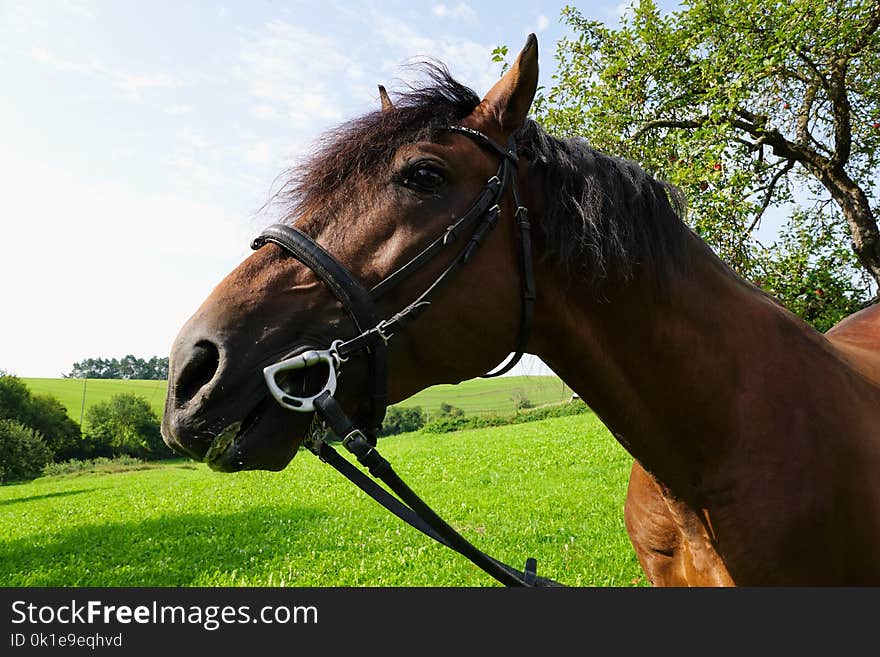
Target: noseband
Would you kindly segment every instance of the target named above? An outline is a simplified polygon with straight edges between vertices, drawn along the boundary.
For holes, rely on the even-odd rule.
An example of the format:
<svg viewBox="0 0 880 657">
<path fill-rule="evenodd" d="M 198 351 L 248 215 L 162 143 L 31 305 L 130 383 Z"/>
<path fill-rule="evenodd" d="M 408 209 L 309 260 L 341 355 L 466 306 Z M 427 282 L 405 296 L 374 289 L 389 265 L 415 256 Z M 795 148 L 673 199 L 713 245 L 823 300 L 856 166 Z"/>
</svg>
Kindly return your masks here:
<svg viewBox="0 0 880 657">
<path fill-rule="evenodd" d="M 328 349 L 307 351 L 264 368 L 264 376 L 270 393 L 283 408 L 298 412 L 316 412 L 315 421 L 304 444 L 394 514 L 430 537 L 465 556 L 503 584 L 517 586 L 559 586 L 551 580 L 537 577 L 535 559 L 528 559 L 524 571 L 516 570 L 479 551 L 428 507 L 395 473 L 388 462 L 376 451 L 376 437 L 387 410 L 387 345 L 394 335 L 430 307 L 431 299 L 456 271 L 470 261 L 490 231 L 498 224 L 504 194 L 509 186 L 516 209 L 514 216 L 519 234 L 519 263 L 522 299 L 519 332 L 511 357 L 499 368 L 483 377 L 496 377 L 508 372 L 524 355 L 531 328 L 535 297 L 530 228 L 527 209 L 521 204 L 515 178 L 518 160 L 513 136 L 505 148 L 480 131 L 462 126 L 447 126 L 446 131 L 467 136 L 501 157 L 499 167 L 464 214 L 423 250 L 368 291 L 342 264 L 301 230 L 282 224 L 271 225 L 251 243 L 254 250 L 272 241 L 311 269 L 341 303 L 357 332 L 354 338 L 334 340 Z M 447 266 L 417 298 L 393 316 L 380 320 L 375 302 L 431 260 L 469 234 L 469 238 Z M 371 393 L 356 414 L 357 424 L 346 415 L 334 398 L 338 373 L 350 357 L 362 353 L 368 356 Z M 324 363 L 329 369 L 327 381 L 317 393 L 298 397 L 284 390 L 276 377 L 284 373 Z M 371 474 L 387 484 L 400 498 L 394 497 L 343 458 L 326 442 L 330 434 L 334 434 Z"/>
</svg>

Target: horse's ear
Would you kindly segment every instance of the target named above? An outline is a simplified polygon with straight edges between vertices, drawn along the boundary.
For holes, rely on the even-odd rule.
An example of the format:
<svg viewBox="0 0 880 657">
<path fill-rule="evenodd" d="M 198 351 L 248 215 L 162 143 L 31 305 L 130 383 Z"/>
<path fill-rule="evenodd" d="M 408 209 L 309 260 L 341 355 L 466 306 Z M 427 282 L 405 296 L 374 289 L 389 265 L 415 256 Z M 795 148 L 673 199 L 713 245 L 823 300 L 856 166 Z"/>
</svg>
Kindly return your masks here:
<svg viewBox="0 0 880 657">
<path fill-rule="evenodd" d="M 381 107 L 383 112 L 389 111 L 394 109 L 393 104 L 384 86 L 380 84 L 378 87 L 381 103 Z"/>
<path fill-rule="evenodd" d="M 535 34 L 530 34 L 523 48 L 514 63 L 485 96 L 477 110 L 488 114 L 494 117 L 505 134 L 510 134 L 522 126 L 526 119 L 537 89 L 538 77 L 538 43 Z"/>
</svg>

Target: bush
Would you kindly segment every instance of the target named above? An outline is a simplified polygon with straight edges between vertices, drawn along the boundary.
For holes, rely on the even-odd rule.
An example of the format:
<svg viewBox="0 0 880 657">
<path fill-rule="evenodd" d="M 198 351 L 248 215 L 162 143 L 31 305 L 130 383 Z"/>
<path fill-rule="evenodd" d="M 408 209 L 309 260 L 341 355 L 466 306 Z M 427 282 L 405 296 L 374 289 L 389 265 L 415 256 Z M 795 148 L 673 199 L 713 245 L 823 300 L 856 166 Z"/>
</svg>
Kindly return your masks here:
<svg viewBox="0 0 880 657">
<path fill-rule="evenodd" d="M 39 433 L 46 444 L 58 459 L 86 456 L 89 449 L 82 442 L 79 426 L 70 418 L 64 405 L 56 398 L 50 395 L 33 395 L 24 382 L 17 377 L 11 375 L 0 373 L 0 419 L 11 419 L 33 429 Z"/>
<path fill-rule="evenodd" d="M 417 407 L 406 408 L 392 407 L 388 409 L 380 431 L 378 436 L 385 436 L 420 430 L 424 426 L 426 418 L 422 408 L 417 406 Z"/>
<path fill-rule="evenodd" d="M 3 418 L 0 422 L 0 483 L 6 483 L 12 481 L 24 481 L 34 479 L 40 475 L 44 466 L 52 460 L 52 452 L 43 440 L 39 433 L 17 421 Z"/>
<path fill-rule="evenodd" d="M 514 403 L 516 412 L 517 411 L 533 408 L 533 404 L 523 390 L 517 389 L 511 394 L 510 398 Z"/>
<path fill-rule="evenodd" d="M 24 423 L 39 432 L 54 454 L 54 458 L 59 460 L 86 456 L 89 448 L 83 443 L 79 425 L 69 416 L 66 408 L 56 397 L 45 394 L 31 396 L 30 415 Z"/>
<path fill-rule="evenodd" d="M 439 407 L 439 417 L 462 417 L 465 415 L 464 411 L 460 408 L 456 407 L 445 402 L 442 402 Z"/>
<path fill-rule="evenodd" d="M 121 393 L 113 396 L 109 401 L 96 403 L 87 411 L 85 421 L 85 437 L 95 445 L 98 452 L 109 448 L 110 456 L 126 455 L 140 458 L 170 458 L 174 454 L 164 443 L 161 436 L 159 420 L 146 398 L 130 393 Z"/>
<path fill-rule="evenodd" d="M 514 415 L 442 416 L 424 426 L 423 431 L 437 434 L 469 429 L 483 428 L 543 420 L 548 418 L 575 415 L 591 412 L 589 408 L 581 399 L 575 401 L 545 406 L 529 410 L 521 411 Z"/>
<path fill-rule="evenodd" d="M 49 463 L 43 468 L 42 475 L 49 476 L 87 472 L 96 470 L 105 471 L 125 470 L 144 464 L 144 460 L 128 456 L 123 455 L 113 458 L 99 457 L 92 459 L 72 459 L 62 462 Z"/>
</svg>

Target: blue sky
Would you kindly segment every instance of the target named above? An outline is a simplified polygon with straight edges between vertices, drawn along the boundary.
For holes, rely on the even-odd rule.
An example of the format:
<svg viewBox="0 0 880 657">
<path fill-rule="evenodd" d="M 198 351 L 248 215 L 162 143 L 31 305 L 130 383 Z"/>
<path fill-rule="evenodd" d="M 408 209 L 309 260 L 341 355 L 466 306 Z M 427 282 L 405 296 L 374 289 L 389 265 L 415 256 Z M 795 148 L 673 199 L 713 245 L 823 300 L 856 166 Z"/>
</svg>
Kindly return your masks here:
<svg viewBox="0 0 880 657">
<path fill-rule="evenodd" d="M 224 275 L 249 254 L 248 241 L 276 217 L 262 209 L 280 172 L 300 158 L 323 129 L 372 109 L 378 104 L 377 83 L 398 89 L 409 77 L 405 63 L 428 56 L 445 62 L 455 76 L 482 94 L 498 76 L 500 68 L 489 59 L 493 47 L 505 43 L 515 53 L 529 32 L 537 32 L 541 49 L 541 84 L 551 83 L 554 43 L 566 33 L 558 18 L 565 2 L 262 2 L 240 3 L 0 0 L 0 256 L 3 320 L 0 324 L 0 369 L 22 376 L 59 376 L 82 358 L 166 355 L 179 328 Z M 614 1 L 577 4 L 585 15 L 614 24 L 626 5 Z M 539 361 L 531 360 L 519 372 L 548 373 Z"/>
</svg>

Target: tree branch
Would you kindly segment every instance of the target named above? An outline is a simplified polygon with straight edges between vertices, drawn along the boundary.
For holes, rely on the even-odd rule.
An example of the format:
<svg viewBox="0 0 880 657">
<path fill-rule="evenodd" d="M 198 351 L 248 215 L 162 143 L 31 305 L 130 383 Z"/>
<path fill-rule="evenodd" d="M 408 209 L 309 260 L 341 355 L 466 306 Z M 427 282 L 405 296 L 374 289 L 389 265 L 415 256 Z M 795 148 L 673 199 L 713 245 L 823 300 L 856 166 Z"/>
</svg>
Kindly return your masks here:
<svg viewBox="0 0 880 657">
<path fill-rule="evenodd" d="M 757 226 L 764 213 L 770 205 L 775 188 L 779 180 L 793 168 L 795 160 L 788 160 L 785 165 L 778 170 L 765 188 L 765 196 L 756 216 L 748 228 L 746 232 L 751 233 Z"/>
<path fill-rule="evenodd" d="M 880 27 L 880 3 L 874 3 L 872 11 L 858 36 L 853 44 L 850 48 L 848 54 L 851 57 L 857 54 L 867 46 L 871 37 Z"/>
<path fill-rule="evenodd" d="M 821 85 L 827 90 L 830 87 L 827 79 L 822 73 L 818 67 L 807 54 L 806 52 L 800 49 L 795 49 L 794 52 L 807 66 L 812 72 Z"/>
<path fill-rule="evenodd" d="M 805 91 L 803 101 L 799 110 L 796 125 L 796 137 L 799 144 L 807 145 L 812 138 L 809 132 L 809 121 L 813 104 L 816 98 L 817 88 L 815 83 L 808 85 Z"/>
<path fill-rule="evenodd" d="M 839 57 L 832 62 L 829 95 L 832 105 L 832 119 L 835 147 L 830 159 L 832 166 L 836 168 L 841 168 L 848 162 L 851 152 L 851 109 L 846 88 L 846 75 L 849 61 L 848 57 Z"/>
<path fill-rule="evenodd" d="M 732 126 L 750 134 L 754 137 L 759 138 L 773 149 L 774 154 L 783 159 L 801 162 L 817 168 L 828 166 L 829 160 L 820 154 L 810 146 L 794 143 L 785 138 L 776 128 L 767 129 L 750 122 L 734 119 L 730 121 Z"/>
<path fill-rule="evenodd" d="M 644 134 L 650 131 L 661 128 L 692 129 L 698 128 L 705 124 L 707 117 L 702 117 L 697 120 L 679 120 L 657 119 L 649 121 L 642 125 L 631 137 L 631 141 L 636 141 L 641 138 Z"/>
</svg>

